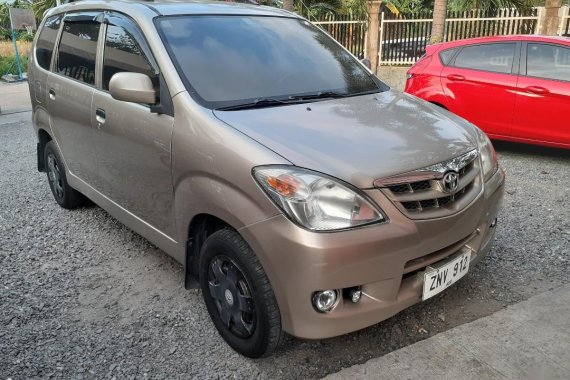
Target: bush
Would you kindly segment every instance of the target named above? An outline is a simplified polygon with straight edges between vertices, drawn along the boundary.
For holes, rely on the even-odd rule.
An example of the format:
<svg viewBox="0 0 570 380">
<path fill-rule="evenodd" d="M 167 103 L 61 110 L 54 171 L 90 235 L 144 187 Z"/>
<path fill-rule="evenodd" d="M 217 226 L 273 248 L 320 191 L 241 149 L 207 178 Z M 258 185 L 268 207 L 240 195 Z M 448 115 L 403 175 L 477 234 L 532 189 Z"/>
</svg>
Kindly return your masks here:
<svg viewBox="0 0 570 380">
<path fill-rule="evenodd" d="M 18 68 L 15 56 L 9 56 L 5 57 L 0 57 L 0 76 L 10 73 L 11 74 L 18 75 Z M 22 72 L 27 72 L 28 60 L 28 56 L 20 56 Z"/>
<path fill-rule="evenodd" d="M 25 31 L 21 31 L 18 35 L 17 39 L 20 40 L 28 42 L 32 42 L 34 38 L 34 33 L 28 33 Z"/>
<path fill-rule="evenodd" d="M 16 34 L 16 39 L 18 40 L 29 41 L 33 41 L 34 35 L 35 35 L 35 31 L 31 33 L 32 34 L 26 32 L 28 31 L 17 31 Z M 3 40 L 9 41 L 12 40 L 12 31 L 9 29 L 4 28 L 0 26 L 0 41 Z"/>
<path fill-rule="evenodd" d="M 0 26 L 0 40 L 10 40 L 12 37 L 12 32 L 8 29 L 4 28 Z"/>
</svg>

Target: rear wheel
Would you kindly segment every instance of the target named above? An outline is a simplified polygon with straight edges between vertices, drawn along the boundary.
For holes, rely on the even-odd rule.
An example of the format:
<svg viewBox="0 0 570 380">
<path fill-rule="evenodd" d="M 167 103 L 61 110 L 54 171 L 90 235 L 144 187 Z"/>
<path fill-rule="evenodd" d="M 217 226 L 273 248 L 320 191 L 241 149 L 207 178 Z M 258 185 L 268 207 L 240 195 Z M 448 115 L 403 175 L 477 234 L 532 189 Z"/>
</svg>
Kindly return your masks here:
<svg viewBox="0 0 570 380">
<path fill-rule="evenodd" d="M 279 344 L 282 334 L 280 312 L 272 289 L 268 279 L 261 265 L 252 250 L 236 231 L 228 229 L 223 229 L 212 234 L 203 245 L 200 258 L 200 282 L 203 295 L 208 311 L 217 329 L 225 341 L 235 350 L 245 356 L 254 358 L 270 355 Z"/>
<path fill-rule="evenodd" d="M 44 151 L 44 159 L 49 185 L 55 200 L 62 207 L 68 209 L 73 209 L 85 203 L 85 199 L 83 195 L 70 187 L 67 181 L 64 164 L 58 149 L 56 145 L 53 141 L 49 141 L 46 145 Z"/>
</svg>

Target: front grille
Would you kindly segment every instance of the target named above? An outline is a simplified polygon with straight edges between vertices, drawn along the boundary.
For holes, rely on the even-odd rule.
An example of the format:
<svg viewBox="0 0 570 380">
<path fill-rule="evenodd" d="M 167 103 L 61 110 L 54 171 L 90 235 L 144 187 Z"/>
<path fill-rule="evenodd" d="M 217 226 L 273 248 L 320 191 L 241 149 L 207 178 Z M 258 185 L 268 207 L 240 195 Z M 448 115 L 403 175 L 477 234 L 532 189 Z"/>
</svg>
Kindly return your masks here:
<svg viewBox="0 0 570 380">
<path fill-rule="evenodd" d="M 448 215 L 460 210 L 472 201 L 481 190 L 480 170 L 477 150 L 473 150 L 456 158 L 424 168 L 392 177 L 376 180 L 374 185 L 381 189 L 394 203 L 398 208 L 412 218 L 421 219 Z"/>
</svg>

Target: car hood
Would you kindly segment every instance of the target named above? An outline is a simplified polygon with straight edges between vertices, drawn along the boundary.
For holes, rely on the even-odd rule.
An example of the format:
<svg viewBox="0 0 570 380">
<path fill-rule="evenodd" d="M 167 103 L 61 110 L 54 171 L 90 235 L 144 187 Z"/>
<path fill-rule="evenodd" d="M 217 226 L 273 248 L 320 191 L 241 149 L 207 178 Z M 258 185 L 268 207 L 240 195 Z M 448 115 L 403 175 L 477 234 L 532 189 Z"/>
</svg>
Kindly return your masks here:
<svg viewBox="0 0 570 380">
<path fill-rule="evenodd" d="M 339 178 L 360 188 L 371 188 L 375 179 L 402 173 L 434 164 L 461 155 L 477 146 L 475 130 L 470 124 L 446 111 L 407 94 L 390 90 L 385 92 L 370 95 L 275 107 L 234 111 L 213 111 L 216 117 L 277 153 L 295 165 L 314 170 Z"/>
</svg>

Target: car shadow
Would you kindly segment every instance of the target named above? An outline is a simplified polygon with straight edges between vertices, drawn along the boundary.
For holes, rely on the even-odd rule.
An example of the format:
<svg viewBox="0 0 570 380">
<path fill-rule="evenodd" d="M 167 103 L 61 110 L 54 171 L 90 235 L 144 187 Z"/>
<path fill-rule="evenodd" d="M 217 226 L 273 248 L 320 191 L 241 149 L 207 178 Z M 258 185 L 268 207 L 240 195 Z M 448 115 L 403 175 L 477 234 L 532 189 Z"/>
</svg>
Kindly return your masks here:
<svg viewBox="0 0 570 380">
<path fill-rule="evenodd" d="M 564 158 L 570 158 L 570 149 L 566 149 L 549 147 L 519 143 L 493 140 L 493 144 L 497 152 L 500 153 L 504 152 L 517 153 L 528 155 L 537 155 L 549 157 Z"/>
</svg>

